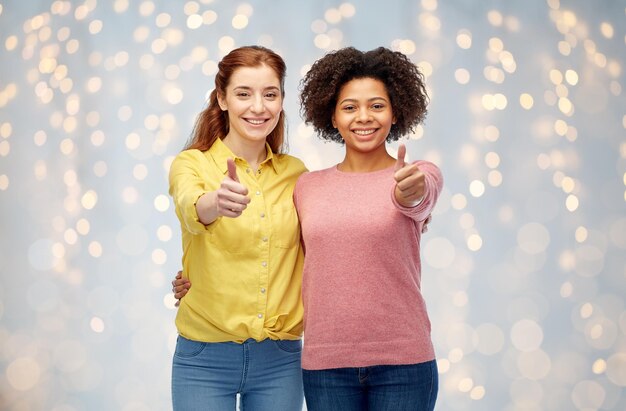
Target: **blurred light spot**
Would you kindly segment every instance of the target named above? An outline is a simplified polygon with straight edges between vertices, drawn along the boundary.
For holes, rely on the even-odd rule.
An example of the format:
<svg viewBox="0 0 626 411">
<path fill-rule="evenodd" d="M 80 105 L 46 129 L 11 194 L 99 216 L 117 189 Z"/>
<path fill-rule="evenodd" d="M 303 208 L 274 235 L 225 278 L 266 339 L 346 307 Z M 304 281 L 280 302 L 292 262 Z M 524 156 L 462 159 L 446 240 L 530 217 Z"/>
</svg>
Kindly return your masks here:
<svg viewBox="0 0 626 411">
<path fill-rule="evenodd" d="M 197 14 L 193 14 L 189 16 L 188 16 L 186 24 L 189 29 L 197 29 L 202 26 L 203 22 L 203 17 Z"/>
<path fill-rule="evenodd" d="M 470 31 L 466 30 L 460 30 L 457 34 L 456 41 L 458 46 L 463 49 L 467 49 L 471 48 L 472 42 L 472 36 Z"/>
<path fill-rule="evenodd" d="M 133 174 L 134 178 L 140 181 L 144 180 L 147 177 L 148 173 L 148 169 L 145 164 L 137 164 L 133 169 Z"/>
<path fill-rule="evenodd" d="M 538 349 L 533 351 L 520 353 L 517 360 L 517 365 L 522 376 L 531 380 L 540 380 L 546 377 L 549 373 L 552 366 L 550 357 L 542 350 Z"/>
<path fill-rule="evenodd" d="M 534 100 L 532 96 L 526 93 L 524 93 L 520 95 L 520 104 L 524 109 L 529 110 L 533 107 L 534 103 Z"/>
<path fill-rule="evenodd" d="M 485 394 L 485 388 L 482 386 L 476 386 L 471 390 L 470 394 L 470 398 L 473 400 L 480 400 L 484 398 Z"/>
<path fill-rule="evenodd" d="M 488 12 L 487 17 L 488 20 L 491 25 L 496 26 L 501 26 L 503 22 L 503 17 L 501 13 L 495 10 L 492 10 Z"/>
<path fill-rule="evenodd" d="M 475 219 L 473 215 L 469 213 L 463 213 L 461 216 L 459 223 L 462 229 L 469 229 L 473 227 L 475 223 Z"/>
<path fill-rule="evenodd" d="M 160 249 L 154 249 L 152 253 L 152 260 L 155 264 L 160 265 L 162 265 L 166 263 L 167 259 L 167 254 L 164 250 Z"/>
<path fill-rule="evenodd" d="M 500 171 L 496 170 L 491 170 L 488 174 L 487 179 L 489 183 L 492 187 L 497 187 L 501 185 L 503 181 L 502 173 Z"/>
<path fill-rule="evenodd" d="M 452 363 L 457 363 L 459 362 L 463 359 L 464 355 L 463 351 L 459 348 L 452 348 L 448 354 L 448 360 Z"/>
<path fill-rule="evenodd" d="M 319 34 L 315 36 L 314 40 L 314 44 L 317 48 L 324 49 L 328 48 L 331 44 L 331 40 L 329 36 L 325 34 Z"/>
<path fill-rule="evenodd" d="M 35 359 L 28 357 L 21 357 L 12 361 L 6 368 L 6 377 L 7 381 L 12 388 L 18 391 L 28 391 L 38 384 L 42 371 L 40 365 Z"/>
<path fill-rule="evenodd" d="M 498 216 L 499 220 L 503 223 L 506 223 L 512 221 L 514 217 L 514 212 L 513 208 L 507 205 L 500 207 L 498 211 Z"/>
<path fill-rule="evenodd" d="M 99 177 L 103 177 L 107 174 L 108 168 L 105 162 L 103 161 L 98 161 L 94 164 L 93 168 L 94 174 Z"/>
<path fill-rule="evenodd" d="M 241 30 L 248 26 L 248 17 L 244 15 L 238 14 L 240 15 L 235 15 L 232 20 L 232 24 L 233 28 Z"/>
<path fill-rule="evenodd" d="M 354 16 L 356 12 L 356 9 L 354 5 L 350 3 L 346 2 L 347 3 L 343 3 L 339 6 L 339 10 L 342 16 L 346 18 L 350 18 Z"/>
<path fill-rule="evenodd" d="M 219 50 L 225 53 L 226 53 L 230 51 L 234 48 L 235 42 L 233 38 L 229 36 L 224 36 L 219 39 L 218 44 Z"/>
<path fill-rule="evenodd" d="M 157 196 L 154 200 L 154 208 L 161 212 L 164 212 L 168 210 L 170 205 L 170 200 L 168 196 L 162 194 Z"/>
<path fill-rule="evenodd" d="M 529 352 L 537 350 L 540 347 L 543 340 L 543 330 L 535 321 L 524 319 L 517 322 L 512 326 L 511 333 L 511 340 L 514 346 L 519 350 L 525 352 Z"/>
<path fill-rule="evenodd" d="M 65 231 L 64 235 L 64 239 L 66 243 L 71 245 L 76 244 L 78 237 L 78 235 L 74 229 L 69 228 Z"/>
<path fill-rule="evenodd" d="M 67 138 L 66 138 L 61 141 L 60 148 L 60 150 L 63 154 L 68 155 L 72 153 L 74 149 L 74 143 L 71 139 Z"/>
<path fill-rule="evenodd" d="M 139 198 L 139 194 L 136 188 L 131 186 L 129 187 L 125 187 L 122 191 L 122 199 L 125 203 L 129 204 L 133 204 L 137 202 Z"/>
<path fill-rule="evenodd" d="M 340 22 L 342 18 L 341 12 L 338 9 L 334 8 L 328 8 L 324 14 L 324 17 L 327 22 L 331 24 L 336 24 Z"/>
<path fill-rule="evenodd" d="M 603 387 L 597 382 L 589 380 L 584 380 L 577 383 L 572 390 L 571 397 L 572 401 L 578 410 L 585 410 L 600 409 L 606 397 L 606 393 Z"/>
<path fill-rule="evenodd" d="M 580 311 L 580 317 L 584 319 L 590 318 L 593 313 L 593 305 L 589 303 L 586 303 L 581 306 Z"/>
<path fill-rule="evenodd" d="M 435 237 L 427 242 L 424 248 L 424 260 L 432 267 L 438 269 L 443 269 L 449 267 L 454 261 L 456 253 L 454 245 L 447 239 L 443 237 Z"/>
<path fill-rule="evenodd" d="M 453 208 L 457 210 L 461 210 L 465 208 L 467 205 L 467 200 L 465 196 L 463 194 L 457 193 L 452 196 L 451 200 L 451 204 Z"/>
<path fill-rule="evenodd" d="M 488 152 L 485 156 L 485 161 L 486 165 L 490 168 L 497 168 L 500 163 L 500 159 L 499 155 L 495 152 Z"/>
<path fill-rule="evenodd" d="M 203 23 L 206 25 L 210 25 L 217 21 L 218 16 L 216 12 L 212 10 L 207 10 L 209 11 L 205 11 L 202 15 Z"/>
<path fill-rule="evenodd" d="M 621 387 L 626 387 L 626 353 L 622 352 L 618 352 L 613 354 L 607 359 L 606 370 L 606 375 L 609 380 L 614 384 Z"/>
<path fill-rule="evenodd" d="M 550 242 L 550 235 L 547 229 L 542 225 L 538 223 L 528 223 L 519 229 L 517 235 L 517 241 L 520 248 L 525 252 L 529 254 L 537 254 L 546 251 L 547 248 Z"/>
<path fill-rule="evenodd" d="M 8 176 L 4 174 L 0 174 L 0 190 L 4 191 L 8 189 L 9 185 L 9 178 Z"/>
<path fill-rule="evenodd" d="M 82 196 L 81 201 L 82 206 L 86 209 L 89 210 L 93 209 L 97 203 L 98 197 L 96 192 L 92 190 L 89 190 Z"/>
<path fill-rule="evenodd" d="M 88 221 L 86 219 L 82 218 L 76 222 L 76 229 L 79 234 L 84 235 L 88 234 L 90 229 L 90 225 Z"/>
<path fill-rule="evenodd" d="M 91 241 L 88 247 L 88 251 L 91 256 L 97 258 L 101 256 L 103 252 L 103 250 L 101 244 L 97 241 Z"/>
<path fill-rule="evenodd" d="M 579 201 L 577 197 L 575 195 L 571 194 L 567 196 L 566 201 L 566 207 L 568 211 L 573 212 L 577 209 L 579 205 Z"/>
<path fill-rule="evenodd" d="M 607 362 L 602 359 L 597 359 L 592 365 L 592 372 L 597 375 L 603 374 L 606 370 L 607 366 Z"/>
<path fill-rule="evenodd" d="M 493 142 L 497 141 L 499 137 L 499 130 L 497 127 L 490 125 L 485 128 L 485 132 L 484 134 L 487 141 Z"/>
<path fill-rule="evenodd" d="M 165 225 L 161 225 L 157 230 L 157 238 L 161 241 L 165 242 L 170 240 L 172 237 L 172 230 L 169 226 Z"/>
<path fill-rule="evenodd" d="M 452 301 L 455 307 L 465 307 L 467 304 L 469 300 L 467 293 L 463 291 L 459 291 L 453 295 Z"/>
<path fill-rule="evenodd" d="M 470 194 L 474 197 L 480 197 L 484 194 L 485 190 L 485 186 L 484 183 L 479 180 L 474 180 L 470 183 L 469 188 Z"/>
<path fill-rule="evenodd" d="M 474 385 L 472 378 L 468 377 L 461 379 L 458 384 L 458 388 L 460 392 L 464 392 L 466 393 L 470 391 L 473 387 Z"/>
<path fill-rule="evenodd" d="M 504 334 L 500 328 L 494 324 L 488 323 L 484 323 L 477 327 L 475 331 L 478 338 L 478 341 L 475 349 L 482 354 L 487 355 L 493 355 L 501 351 L 505 342 Z"/>
<path fill-rule="evenodd" d="M 90 321 L 90 327 L 93 331 L 97 333 L 101 333 L 104 331 L 105 327 L 104 321 L 100 318 L 98 317 L 92 317 Z"/>
<path fill-rule="evenodd" d="M 443 374 L 447 373 L 450 369 L 450 362 L 448 359 L 444 358 L 438 358 L 436 359 L 437 363 L 437 369 L 438 367 L 439 374 Z"/>
<path fill-rule="evenodd" d="M 468 70 L 463 68 L 460 68 L 455 71 L 455 80 L 460 84 L 464 84 L 462 85 L 469 83 L 470 79 L 470 74 Z"/>
<path fill-rule="evenodd" d="M 580 243 L 584 242 L 587 238 L 588 234 L 588 232 L 586 228 L 582 226 L 580 226 L 576 229 L 575 233 L 575 237 L 576 241 Z"/>
<path fill-rule="evenodd" d="M 482 238 L 477 234 L 473 234 L 468 237 L 467 242 L 468 249 L 472 251 L 478 251 L 482 246 Z"/>
<path fill-rule="evenodd" d="M 611 24 L 607 22 L 603 22 L 600 26 L 600 30 L 602 34 L 605 38 L 610 39 L 612 38 L 614 34 L 614 30 L 612 25 Z"/>
<path fill-rule="evenodd" d="M 10 153 L 10 143 L 6 140 L 2 140 L 4 141 L 0 141 L 0 156 L 5 157 Z"/>
</svg>

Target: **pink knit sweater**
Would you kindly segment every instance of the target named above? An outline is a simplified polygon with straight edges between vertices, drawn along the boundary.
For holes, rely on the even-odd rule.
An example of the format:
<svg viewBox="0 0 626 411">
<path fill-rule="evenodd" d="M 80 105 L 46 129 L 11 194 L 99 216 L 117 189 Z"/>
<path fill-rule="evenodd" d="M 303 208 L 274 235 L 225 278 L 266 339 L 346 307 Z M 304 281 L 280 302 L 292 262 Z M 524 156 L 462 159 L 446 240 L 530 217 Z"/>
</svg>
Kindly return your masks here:
<svg viewBox="0 0 626 411">
<path fill-rule="evenodd" d="M 442 188 L 443 179 L 439 169 L 432 163 L 418 160 L 419 169 L 426 174 L 426 193 L 422 202 L 415 208 L 406 208 L 399 205 L 393 195 L 393 168 L 367 173 L 347 173 L 338 171 L 336 167 L 303 174 L 297 182 L 294 197 L 301 224 L 305 255 L 303 279 L 304 323 L 304 344 L 302 367 L 309 370 L 380 365 L 415 364 L 435 359 L 430 333 L 430 323 L 421 290 L 420 236 L 423 223 L 433 208 Z"/>
</svg>

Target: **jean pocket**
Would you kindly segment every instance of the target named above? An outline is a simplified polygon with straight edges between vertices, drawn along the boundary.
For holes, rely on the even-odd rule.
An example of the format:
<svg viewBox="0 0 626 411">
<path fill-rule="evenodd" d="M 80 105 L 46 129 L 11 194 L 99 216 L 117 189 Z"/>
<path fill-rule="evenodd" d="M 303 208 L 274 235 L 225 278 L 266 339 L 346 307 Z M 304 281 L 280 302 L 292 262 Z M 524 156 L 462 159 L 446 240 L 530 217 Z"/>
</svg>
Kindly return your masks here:
<svg viewBox="0 0 626 411">
<path fill-rule="evenodd" d="M 302 350 L 302 340 L 274 340 L 275 345 L 282 351 L 289 353 L 300 353 Z"/>
<path fill-rule="evenodd" d="M 179 335 L 177 341 L 176 347 L 174 355 L 181 358 L 189 358 L 194 357 L 200 354 L 204 349 L 208 343 L 204 342 L 195 341 L 187 339 Z"/>
</svg>

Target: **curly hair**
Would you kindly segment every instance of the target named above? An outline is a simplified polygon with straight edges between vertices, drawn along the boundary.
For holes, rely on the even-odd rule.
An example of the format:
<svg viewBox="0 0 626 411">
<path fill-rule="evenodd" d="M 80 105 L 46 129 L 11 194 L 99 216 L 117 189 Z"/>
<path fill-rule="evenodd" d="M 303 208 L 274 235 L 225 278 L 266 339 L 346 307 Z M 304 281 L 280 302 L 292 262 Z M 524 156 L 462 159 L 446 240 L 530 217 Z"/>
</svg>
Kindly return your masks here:
<svg viewBox="0 0 626 411">
<path fill-rule="evenodd" d="M 320 139 L 344 143 L 337 129 L 333 127 L 332 118 L 341 88 L 350 80 L 362 78 L 371 78 L 379 80 L 384 84 L 391 101 L 391 107 L 397 122 L 391 128 L 387 141 L 396 141 L 402 136 L 414 131 L 415 127 L 423 121 L 427 112 L 428 97 L 423 76 L 416 65 L 410 61 L 406 55 L 381 47 L 365 52 L 356 49 L 352 47 L 347 47 L 328 54 L 316 61 L 301 81 L 300 86 L 301 115 L 307 124 L 312 124 Z"/>
</svg>

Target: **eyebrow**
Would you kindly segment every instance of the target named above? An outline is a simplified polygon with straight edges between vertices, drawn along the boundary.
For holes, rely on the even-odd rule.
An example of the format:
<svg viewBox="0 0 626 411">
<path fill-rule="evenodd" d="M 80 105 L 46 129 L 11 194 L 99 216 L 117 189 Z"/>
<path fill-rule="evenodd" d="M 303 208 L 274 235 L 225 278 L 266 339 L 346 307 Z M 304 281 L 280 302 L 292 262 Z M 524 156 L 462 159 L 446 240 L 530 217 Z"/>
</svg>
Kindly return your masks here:
<svg viewBox="0 0 626 411">
<path fill-rule="evenodd" d="M 237 86 L 233 87 L 233 90 L 243 89 L 244 90 L 252 90 L 252 87 L 243 85 L 241 86 Z M 262 89 L 265 90 L 275 90 L 280 91 L 280 88 L 275 86 L 269 86 Z"/>
<path fill-rule="evenodd" d="M 378 97 L 375 97 L 368 99 L 368 102 L 371 102 L 377 100 L 382 100 L 386 102 L 388 102 L 389 101 L 385 98 L 380 96 L 376 96 Z M 352 98 L 347 98 L 338 102 L 338 104 L 343 104 L 347 102 L 356 102 L 359 100 Z"/>
</svg>

